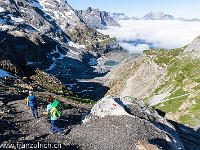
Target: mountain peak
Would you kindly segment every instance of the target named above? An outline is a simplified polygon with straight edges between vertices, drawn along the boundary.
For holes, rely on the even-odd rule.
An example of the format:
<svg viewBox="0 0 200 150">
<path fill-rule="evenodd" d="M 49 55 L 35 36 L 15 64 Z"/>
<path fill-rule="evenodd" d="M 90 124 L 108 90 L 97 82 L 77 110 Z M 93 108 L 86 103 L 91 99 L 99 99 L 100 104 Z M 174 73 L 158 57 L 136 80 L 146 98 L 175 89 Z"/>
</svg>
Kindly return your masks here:
<svg viewBox="0 0 200 150">
<path fill-rule="evenodd" d="M 83 21 L 85 23 L 89 26 L 96 29 L 106 29 L 106 26 L 120 26 L 111 16 L 108 12 L 102 11 L 101 11 L 97 8 L 93 8 L 89 7 L 85 10 L 79 10 L 76 12 L 78 15 Z"/>
<path fill-rule="evenodd" d="M 184 56 L 192 56 L 192 58 L 200 58 L 200 36 L 196 38 L 192 41 L 193 42 L 189 44 L 186 48 L 184 52 Z"/>
<path fill-rule="evenodd" d="M 159 11 L 155 12 L 152 11 L 150 12 L 144 16 L 143 15 L 142 20 L 174 20 L 174 17 L 172 15 L 166 14 L 162 12 Z"/>
<path fill-rule="evenodd" d="M 92 11 L 92 9 L 93 8 L 89 7 L 86 9 L 86 13 L 87 11 L 88 13 Z"/>
<path fill-rule="evenodd" d="M 119 13 L 115 12 L 111 14 L 111 18 L 112 17 L 116 20 L 139 20 L 139 17 L 131 16 L 132 17 L 127 16 L 123 13 Z"/>
</svg>

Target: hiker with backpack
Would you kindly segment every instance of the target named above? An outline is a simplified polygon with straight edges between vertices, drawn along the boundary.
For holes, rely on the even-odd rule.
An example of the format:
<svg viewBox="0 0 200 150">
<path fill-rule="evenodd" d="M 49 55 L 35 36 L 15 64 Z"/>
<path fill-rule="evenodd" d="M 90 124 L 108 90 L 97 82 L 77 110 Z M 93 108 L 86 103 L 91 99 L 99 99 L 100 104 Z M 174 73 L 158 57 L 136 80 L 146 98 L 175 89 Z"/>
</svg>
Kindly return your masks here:
<svg viewBox="0 0 200 150">
<path fill-rule="evenodd" d="M 29 96 L 27 98 L 27 105 L 29 110 L 31 108 L 32 113 L 34 118 L 38 118 L 37 107 L 37 102 L 38 104 L 37 99 L 35 96 L 34 94 L 33 96 L 33 91 L 29 91 Z"/>
<path fill-rule="evenodd" d="M 58 100 L 53 101 L 55 100 L 54 99 L 50 94 L 47 99 L 47 101 L 49 104 L 48 103 L 46 112 L 43 112 L 43 114 L 50 114 L 51 118 L 51 124 L 52 126 L 51 131 L 53 134 L 55 129 L 56 130 L 60 133 L 60 136 L 62 136 L 64 131 L 57 126 L 56 125 L 57 121 L 60 117 L 62 113 L 62 106 Z"/>
</svg>

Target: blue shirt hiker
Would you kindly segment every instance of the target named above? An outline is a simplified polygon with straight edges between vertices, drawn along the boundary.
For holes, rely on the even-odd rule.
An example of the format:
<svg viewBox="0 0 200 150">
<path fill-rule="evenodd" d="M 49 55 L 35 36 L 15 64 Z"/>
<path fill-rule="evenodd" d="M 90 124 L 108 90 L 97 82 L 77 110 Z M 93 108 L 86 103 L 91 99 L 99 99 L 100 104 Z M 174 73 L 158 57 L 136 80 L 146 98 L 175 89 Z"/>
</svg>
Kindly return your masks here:
<svg viewBox="0 0 200 150">
<path fill-rule="evenodd" d="M 29 96 L 27 98 L 27 105 L 29 110 L 31 107 L 32 114 L 34 118 L 38 118 L 37 107 L 37 98 L 36 98 L 34 94 L 33 96 L 33 91 L 29 91 Z"/>
</svg>

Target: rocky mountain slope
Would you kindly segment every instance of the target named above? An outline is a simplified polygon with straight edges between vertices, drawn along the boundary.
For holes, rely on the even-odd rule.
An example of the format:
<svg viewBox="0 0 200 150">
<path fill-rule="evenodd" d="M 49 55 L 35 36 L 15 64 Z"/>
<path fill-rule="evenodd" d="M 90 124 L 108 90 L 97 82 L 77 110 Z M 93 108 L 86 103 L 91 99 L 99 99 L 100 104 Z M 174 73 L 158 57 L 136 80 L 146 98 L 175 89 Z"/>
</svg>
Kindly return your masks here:
<svg viewBox="0 0 200 150">
<path fill-rule="evenodd" d="M 144 51 L 142 56 L 134 60 L 126 60 L 109 74 L 110 80 L 107 84 L 110 88 L 108 94 L 123 96 L 132 96 L 140 98 L 146 100 L 150 104 L 160 110 L 167 114 L 164 116 L 168 119 L 181 123 L 187 126 L 192 127 L 197 130 L 200 128 L 199 124 L 200 120 L 199 105 L 200 104 L 199 97 L 199 62 L 199 36 L 190 44 L 182 48 L 178 49 L 173 49 L 168 51 L 163 49 L 158 50 L 154 49 Z"/>
<path fill-rule="evenodd" d="M 17 76 L 29 76 L 33 73 L 29 71 L 29 67 L 37 68 L 58 77 L 61 81 L 65 81 L 67 88 L 70 89 L 72 84 L 78 79 L 90 79 L 95 77 L 104 75 L 108 70 L 104 71 L 93 68 L 97 63 L 97 59 L 101 57 L 101 55 L 114 51 L 121 51 L 122 47 L 117 43 L 115 38 L 111 38 L 86 25 L 79 17 L 70 5 L 66 1 L 58 0 L 6 0 L 1 2 L 0 5 L 0 68 L 8 71 Z"/>
<path fill-rule="evenodd" d="M 36 149 L 39 142 L 41 146 L 47 143 L 51 144 L 51 148 L 56 148 L 53 146 L 59 146 L 59 149 L 67 149 L 71 150 L 76 149 L 122 149 L 120 148 L 129 149 L 141 150 L 156 149 L 156 150 L 163 149 L 180 149 L 184 150 L 184 147 L 179 138 L 173 126 L 162 117 L 151 107 L 144 102 L 134 98 L 125 98 L 125 99 L 108 96 L 104 98 L 95 105 L 87 103 L 73 101 L 70 97 L 61 97 L 63 96 L 47 92 L 37 92 L 33 93 L 38 97 L 38 108 L 39 118 L 32 118 L 31 112 L 27 107 L 25 98 L 27 95 L 26 88 L 21 87 L 17 84 L 13 84 L 19 79 L 9 78 L 0 78 L 0 86 L 1 90 L 0 95 L 0 123 L 1 127 L 0 132 L 0 148 L 8 148 L 19 149 L 25 146 L 31 146 L 30 144 L 37 145 Z M 65 135 L 61 137 L 56 133 L 51 135 L 50 130 L 51 124 L 48 115 L 41 114 L 46 110 L 46 97 L 50 94 L 61 102 L 64 108 L 63 114 L 59 121 L 59 127 L 64 130 Z M 24 147 L 27 149 L 31 147 Z"/>
<path fill-rule="evenodd" d="M 0 78 L 0 89 L 1 87 L 0 96 L 0 127 L 1 125 L 0 134 L 0 148 L 3 149 L 9 148 L 10 149 L 22 149 L 20 148 L 28 149 L 32 147 L 25 147 L 28 146 L 32 146 L 32 144 L 36 144 L 40 143 L 40 146 L 44 144 L 51 143 L 51 147 L 47 147 L 54 149 L 54 145 L 58 147 L 59 145 L 59 149 L 79 149 L 76 145 L 72 143 L 72 141 L 66 137 L 60 137 L 56 134 L 51 134 L 50 131 L 51 124 L 49 119 L 49 115 L 45 115 L 41 114 L 46 110 L 46 97 L 50 94 L 57 99 L 62 102 L 64 109 L 62 118 L 59 123 L 61 128 L 65 131 L 67 136 L 67 130 L 69 133 L 71 129 L 78 124 L 80 124 L 81 116 L 93 106 L 88 103 L 83 103 L 76 101 L 74 101 L 72 97 L 62 97 L 53 93 L 45 92 L 37 92 L 36 89 L 34 94 L 38 97 L 38 110 L 39 118 L 32 118 L 31 110 L 27 108 L 26 99 L 25 99 L 28 94 L 27 86 L 22 88 L 21 84 L 15 84 L 20 79 L 8 78 Z M 44 147 L 39 147 L 34 147 L 34 149 L 44 149 Z M 29 83 L 28 86 L 34 86 Z M 46 90 L 43 87 L 42 90 Z"/>
<path fill-rule="evenodd" d="M 95 9 L 90 7 L 85 10 L 77 10 L 77 13 L 80 18 L 89 26 L 95 29 L 104 29 L 108 28 L 105 26 L 120 26 L 110 15 L 109 13 L 104 11 L 100 11 L 99 9 Z"/>
<path fill-rule="evenodd" d="M 29 1 L 21 0 L 11 1 L 7 0 L 0 3 L 1 10 L 0 14 L 1 22 L 0 20 L 1 26 L 0 25 L 1 33 L 1 48 L 4 53 L 16 53 L 14 60 L 19 61 L 18 56 L 22 54 L 26 56 L 21 60 L 21 64 L 27 63 L 27 61 L 32 62 L 44 62 L 48 61 L 52 62 L 53 57 L 58 58 L 63 58 L 69 50 L 71 48 L 68 46 L 73 46 L 80 51 L 84 48 L 85 49 L 101 53 L 105 53 L 114 50 L 121 49 L 121 47 L 116 43 L 115 39 L 112 39 L 100 33 L 84 24 L 76 14 L 76 13 L 66 2 L 57 0 L 47 0 L 49 1 L 41 0 L 35 0 Z M 57 56 L 50 56 L 53 52 L 58 50 Z M 73 42 L 79 45 L 81 46 L 76 46 Z M 88 58 L 93 54 L 89 54 Z M 73 52 L 73 48 L 71 51 Z M 60 53 L 64 55 L 58 54 Z"/>
</svg>

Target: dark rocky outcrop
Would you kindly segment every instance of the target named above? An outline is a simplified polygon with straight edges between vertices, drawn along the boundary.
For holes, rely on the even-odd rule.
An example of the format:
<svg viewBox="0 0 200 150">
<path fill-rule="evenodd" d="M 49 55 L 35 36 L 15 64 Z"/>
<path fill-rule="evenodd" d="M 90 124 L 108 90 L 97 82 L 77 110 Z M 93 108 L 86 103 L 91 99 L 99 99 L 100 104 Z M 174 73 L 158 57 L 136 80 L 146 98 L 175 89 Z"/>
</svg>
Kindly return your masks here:
<svg viewBox="0 0 200 150">
<path fill-rule="evenodd" d="M 75 27 L 70 34 L 71 39 L 73 42 L 85 45 L 85 48 L 90 51 L 95 51 L 101 53 L 101 54 L 110 52 L 111 51 L 120 51 L 124 49 L 116 42 L 116 38 L 111 38 L 107 35 L 103 35 L 103 34 L 90 27 L 86 25 L 85 25 L 81 27 Z"/>
<path fill-rule="evenodd" d="M 26 66 L 28 62 L 46 62 L 46 64 L 51 63 L 52 60 L 48 58 L 48 55 L 56 45 L 57 43 L 50 38 L 44 35 L 42 35 L 35 33 L 27 35 L 25 31 L 19 31 L 15 30 L 13 33 L 12 30 L 9 34 L 9 32 L 1 31 L 0 34 L 1 34 L 0 41 L 0 54 L 1 68 L 15 74 L 22 76 L 26 76 L 30 74 Z M 19 32 L 15 35 L 14 32 Z"/>
</svg>

